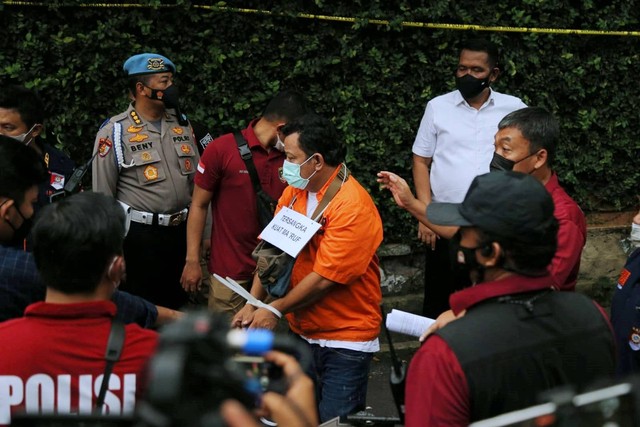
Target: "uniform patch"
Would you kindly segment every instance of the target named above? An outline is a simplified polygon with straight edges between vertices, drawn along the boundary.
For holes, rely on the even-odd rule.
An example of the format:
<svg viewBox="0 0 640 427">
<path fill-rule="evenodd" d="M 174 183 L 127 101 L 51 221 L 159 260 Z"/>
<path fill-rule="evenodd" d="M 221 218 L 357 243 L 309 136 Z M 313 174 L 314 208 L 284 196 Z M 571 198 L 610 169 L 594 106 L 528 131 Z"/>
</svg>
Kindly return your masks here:
<svg viewBox="0 0 640 427">
<path fill-rule="evenodd" d="M 201 161 L 199 161 L 197 167 L 197 171 L 202 174 L 203 173 L 205 172 L 205 168 Z"/>
<path fill-rule="evenodd" d="M 127 128 L 127 132 L 130 133 L 136 133 L 140 132 L 143 128 L 143 126 L 137 126 L 131 125 Z"/>
<path fill-rule="evenodd" d="M 151 71 L 161 71 L 165 69 L 164 59 L 160 58 L 149 58 L 147 62 L 147 69 Z"/>
<path fill-rule="evenodd" d="M 213 141 L 213 137 L 208 133 L 199 141 L 203 149 L 207 149 L 206 148 L 211 141 Z"/>
<path fill-rule="evenodd" d="M 185 171 L 189 172 L 192 171 L 193 168 L 191 160 L 187 159 L 186 158 L 184 163 Z"/>
<path fill-rule="evenodd" d="M 134 123 L 138 125 L 142 123 L 141 119 L 140 119 L 135 110 L 133 110 L 130 112 L 130 116 L 134 122 Z"/>
<path fill-rule="evenodd" d="M 617 284 L 618 288 L 620 288 L 620 289 L 624 286 L 631 275 L 631 273 L 628 269 L 624 268 L 623 269 L 618 279 Z"/>
<path fill-rule="evenodd" d="M 57 190 L 60 190 L 64 187 L 65 179 L 64 175 L 59 174 L 54 172 L 51 172 L 50 177 L 50 186 Z"/>
<path fill-rule="evenodd" d="M 178 135 L 182 135 L 184 131 L 183 130 L 181 127 L 175 127 L 171 130 Z"/>
<path fill-rule="evenodd" d="M 151 154 L 148 152 L 145 152 L 141 153 L 141 159 L 145 161 L 150 161 L 152 158 Z"/>
<path fill-rule="evenodd" d="M 148 135 L 144 134 L 137 134 L 128 140 L 130 141 L 128 142 L 141 142 L 147 139 L 148 139 Z"/>
<path fill-rule="evenodd" d="M 152 181 L 158 179 L 158 168 L 152 165 L 148 165 L 144 170 L 143 173 L 147 181 Z"/>
<path fill-rule="evenodd" d="M 105 157 L 109 152 L 112 146 L 112 145 L 111 141 L 107 138 L 101 138 L 99 141 L 99 145 L 98 150 L 100 157 Z"/>
<path fill-rule="evenodd" d="M 191 146 L 187 144 L 182 144 L 181 147 L 181 151 L 185 154 L 190 154 L 191 152 Z"/>
</svg>

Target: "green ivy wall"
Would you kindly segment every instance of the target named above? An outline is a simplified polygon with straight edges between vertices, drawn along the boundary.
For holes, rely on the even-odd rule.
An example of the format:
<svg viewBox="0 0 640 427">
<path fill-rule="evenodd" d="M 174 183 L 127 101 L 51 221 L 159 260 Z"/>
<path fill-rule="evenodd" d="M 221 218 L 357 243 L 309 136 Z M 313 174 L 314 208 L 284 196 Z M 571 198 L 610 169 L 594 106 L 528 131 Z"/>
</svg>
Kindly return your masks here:
<svg viewBox="0 0 640 427">
<path fill-rule="evenodd" d="M 401 22 L 468 24 L 486 26 L 615 31 L 640 31 L 640 8 L 627 1 L 490 0 L 409 2 L 361 1 L 335 3 L 326 1 L 265 1 L 221 3 L 176 1 L 172 3 L 152 1 L 97 7 L 88 3 L 51 1 L 39 6 L 3 2 L 0 6 L 0 83 L 22 83 L 41 92 L 49 112 L 47 139 L 66 151 L 77 162 L 90 157 L 95 132 L 104 119 L 123 110 L 128 102 L 121 65 L 128 56 L 144 51 L 155 51 L 170 57 L 178 66 L 178 80 L 187 114 L 219 134 L 243 126 L 260 112 L 273 93 L 289 87 L 303 92 L 317 111 L 333 118 L 349 148 L 348 165 L 378 203 L 385 224 L 386 242 L 412 241 L 416 223 L 394 206 L 390 196 L 377 188 L 375 173 L 384 168 L 411 178 L 411 146 L 427 101 L 453 88 L 453 73 L 457 60 L 456 44 L 463 38 L 478 36 L 489 38 L 502 48 L 503 73 L 495 89 L 521 97 L 528 105 L 547 107 L 561 120 L 562 132 L 556 168 L 566 188 L 585 210 L 618 210 L 637 206 L 640 177 L 638 127 L 639 35 L 624 36 L 493 31 L 406 27 Z M 301 18 L 299 13 L 358 18 L 353 22 Z M 227 7 L 267 10 L 270 14 L 231 10 Z M 372 24 L 368 19 L 388 20 L 388 25 Z M 223 8 L 204 9 L 195 6 L 204 4 Z"/>
</svg>

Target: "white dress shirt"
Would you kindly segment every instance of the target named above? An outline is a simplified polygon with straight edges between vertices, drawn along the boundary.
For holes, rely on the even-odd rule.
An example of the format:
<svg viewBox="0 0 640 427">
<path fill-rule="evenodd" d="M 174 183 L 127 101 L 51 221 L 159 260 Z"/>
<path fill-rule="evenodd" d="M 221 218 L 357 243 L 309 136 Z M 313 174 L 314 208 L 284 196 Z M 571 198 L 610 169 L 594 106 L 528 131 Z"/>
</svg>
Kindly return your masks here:
<svg viewBox="0 0 640 427">
<path fill-rule="evenodd" d="M 458 90 L 437 97 L 428 102 L 412 149 L 413 153 L 421 157 L 432 158 L 430 177 L 432 200 L 438 202 L 461 203 L 474 177 L 489 172 L 489 167 L 494 151 L 494 139 L 499 121 L 510 112 L 527 107 L 519 98 L 499 93 L 492 90 L 488 99 L 479 110 L 472 107 L 465 101 Z"/>
</svg>

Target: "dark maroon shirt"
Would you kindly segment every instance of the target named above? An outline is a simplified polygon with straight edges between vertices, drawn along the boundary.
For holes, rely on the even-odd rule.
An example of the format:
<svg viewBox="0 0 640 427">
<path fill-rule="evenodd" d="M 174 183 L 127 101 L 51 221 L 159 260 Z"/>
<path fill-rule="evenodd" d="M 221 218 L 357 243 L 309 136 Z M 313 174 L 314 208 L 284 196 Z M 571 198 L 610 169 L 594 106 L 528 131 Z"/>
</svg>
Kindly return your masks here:
<svg viewBox="0 0 640 427">
<path fill-rule="evenodd" d="M 557 288 L 564 291 L 574 291 L 580 266 L 581 254 L 586 241 L 586 221 L 583 212 L 573 199 L 569 196 L 559 184 L 557 176 L 554 172 L 545 187 L 552 197 L 555 206 L 554 215 L 559 224 L 557 251 L 549 267 L 549 271 Z"/>
<path fill-rule="evenodd" d="M 245 163 L 240 156 L 234 136 L 230 133 L 222 136 L 209 143 L 200 160 L 194 184 L 205 190 L 213 193 L 211 204 L 212 216 L 211 239 L 211 256 L 208 267 L 210 272 L 238 280 L 250 280 L 256 264 L 250 255 L 258 242 L 258 237 L 261 231 L 257 218 L 256 195 Z M 254 132 L 255 119 L 242 133 L 249 145 L 262 188 L 275 200 L 279 198 L 287 184 L 279 178 L 285 155 L 274 148 L 267 151 L 261 146 Z"/>
</svg>

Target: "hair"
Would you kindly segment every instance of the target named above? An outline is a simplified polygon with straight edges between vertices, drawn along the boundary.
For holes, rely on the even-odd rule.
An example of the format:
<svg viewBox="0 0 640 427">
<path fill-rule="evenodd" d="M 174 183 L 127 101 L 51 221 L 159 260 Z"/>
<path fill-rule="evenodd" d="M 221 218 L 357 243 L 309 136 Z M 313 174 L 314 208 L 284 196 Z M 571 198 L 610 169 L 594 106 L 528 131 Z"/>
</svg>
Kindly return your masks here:
<svg viewBox="0 0 640 427">
<path fill-rule="evenodd" d="M 19 113 L 22 120 L 29 129 L 36 124 L 43 124 L 45 118 L 44 105 L 39 95 L 34 91 L 21 86 L 11 85 L 0 89 L 0 108 L 11 109 L 15 110 Z"/>
<path fill-rule="evenodd" d="M 44 282 L 47 286 L 66 294 L 89 294 L 95 291 L 114 256 L 123 254 L 123 244 L 125 232 L 125 217 L 123 209 L 114 198 L 100 193 L 82 192 L 45 207 L 41 212 L 32 231 L 34 256 L 37 268 Z"/>
<path fill-rule="evenodd" d="M 344 161 L 346 153 L 346 147 L 341 141 L 337 130 L 331 121 L 315 113 L 308 113 L 298 119 L 288 123 L 282 128 L 282 133 L 286 136 L 295 133 L 299 133 L 299 144 L 304 153 L 309 157 L 317 152 L 322 155 L 326 163 L 330 166 L 337 166 Z"/>
<path fill-rule="evenodd" d="M 140 75 L 128 76 L 127 83 L 127 87 L 131 94 L 134 96 L 136 95 L 136 87 L 138 82 L 141 82 L 143 85 L 148 86 L 150 81 L 150 74 L 144 74 Z"/>
<path fill-rule="evenodd" d="M 527 241 L 521 241 L 512 237 L 504 237 L 496 233 L 488 232 L 477 227 L 481 247 L 489 245 L 495 241 L 502 247 L 504 254 L 502 268 L 526 276 L 541 276 L 546 274 L 548 265 L 550 264 L 557 250 L 557 239 L 558 223 L 557 219 L 552 218 L 546 230 L 534 241 L 527 239 Z"/>
<path fill-rule="evenodd" d="M 523 137 L 529 141 L 529 154 L 533 154 L 542 149 L 547 150 L 547 162 L 550 166 L 555 158 L 556 145 L 560 130 L 558 122 L 553 115 L 541 107 L 527 107 L 512 112 L 507 115 L 499 122 L 498 127 L 499 130 L 506 128 L 516 128 L 522 133 Z"/>
<path fill-rule="evenodd" d="M 5 197 L 14 200 L 19 205 L 23 203 L 26 193 L 31 187 L 40 185 L 48 179 L 48 174 L 46 166 L 44 162 L 33 149 L 12 138 L 6 136 L 0 135 L 0 197 Z"/>
<path fill-rule="evenodd" d="M 495 68 L 500 66 L 500 62 L 499 51 L 496 45 L 492 42 L 488 40 L 480 38 L 475 38 L 462 41 L 459 47 L 459 51 L 462 52 L 462 50 L 469 50 L 475 52 L 483 52 L 487 53 L 488 57 L 488 62 L 491 69 Z"/>
<path fill-rule="evenodd" d="M 281 91 L 269 102 L 263 112 L 262 117 L 263 117 L 270 121 L 276 121 L 280 120 L 288 122 L 298 119 L 308 112 L 306 102 L 302 95 L 294 91 Z"/>
</svg>

